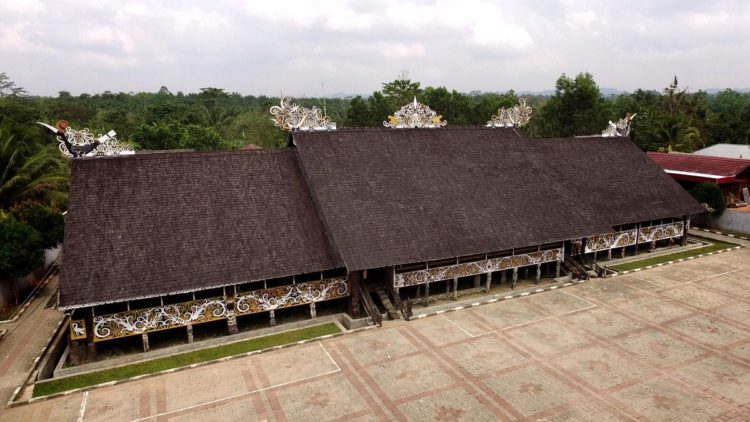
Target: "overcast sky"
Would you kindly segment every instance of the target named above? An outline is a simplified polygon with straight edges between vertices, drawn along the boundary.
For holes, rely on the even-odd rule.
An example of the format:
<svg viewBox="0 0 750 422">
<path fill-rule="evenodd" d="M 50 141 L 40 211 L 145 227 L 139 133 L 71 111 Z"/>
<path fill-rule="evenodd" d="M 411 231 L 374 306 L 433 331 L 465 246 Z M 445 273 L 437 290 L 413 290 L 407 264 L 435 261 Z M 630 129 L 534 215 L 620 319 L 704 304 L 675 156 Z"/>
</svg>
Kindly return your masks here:
<svg viewBox="0 0 750 422">
<path fill-rule="evenodd" d="M 551 90 L 561 73 L 591 72 L 599 86 L 628 90 L 639 88 L 663 89 L 676 74 L 682 86 L 691 89 L 750 87 L 750 1 L 665 0 L 598 1 L 374 0 L 283 1 L 219 0 L 204 1 L 58 0 L 1 0 L 0 5 L 0 72 L 6 72 L 16 83 L 36 95 L 56 95 L 58 91 L 97 93 L 104 91 L 156 91 L 163 85 L 174 91 L 194 92 L 207 85 L 245 94 L 321 96 L 323 80 L 326 93 L 371 93 L 406 69 L 410 78 L 428 86 L 443 86 L 461 91 Z"/>
</svg>

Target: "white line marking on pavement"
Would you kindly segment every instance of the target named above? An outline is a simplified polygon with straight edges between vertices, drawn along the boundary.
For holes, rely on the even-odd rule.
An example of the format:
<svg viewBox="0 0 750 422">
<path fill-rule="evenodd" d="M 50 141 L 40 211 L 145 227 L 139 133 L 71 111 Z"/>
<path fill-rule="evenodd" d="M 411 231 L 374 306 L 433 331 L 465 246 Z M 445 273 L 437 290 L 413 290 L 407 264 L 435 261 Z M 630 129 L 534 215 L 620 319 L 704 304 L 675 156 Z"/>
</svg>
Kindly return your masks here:
<svg viewBox="0 0 750 422">
<path fill-rule="evenodd" d="M 82 400 L 77 420 L 77 422 L 83 422 L 87 403 L 89 392 L 87 391 L 83 393 Z"/>
<path fill-rule="evenodd" d="M 269 390 L 298 382 L 311 380 L 317 378 L 326 376 L 335 373 L 340 372 L 340 369 L 330 371 L 307 377 L 286 382 L 258 389 L 221 398 L 177 409 L 145 417 L 131 420 L 131 422 L 138 422 L 161 417 L 167 415 L 181 412 L 205 406 L 229 401 L 241 397 L 250 395 L 256 393 Z"/>
<path fill-rule="evenodd" d="M 560 292 L 564 293 L 571 296 L 575 298 L 583 301 L 590 304 L 591 306 L 584 308 L 580 308 L 583 309 L 589 309 L 589 308 L 598 306 L 598 305 L 581 297 L 574 294 L 568 292 L 564 290 L 560 290 Z"/>
<path fill-rule="evenodd" d="M 440 315 L 457 328 L 466 334 L 471 337 L 475 337 L 475 335 L 473 335 L 460 326 L 454 321 L 444 315 Z"/>
<path fill-rule="evenodd" d="M 319 346 L 321 347 L 324 352 L 328 357 L 336 368 L 337 372 L 341 370 L 339 366 L 327 350 L 322 343 L 323 342 L 318 342 Z"/>
</svg>

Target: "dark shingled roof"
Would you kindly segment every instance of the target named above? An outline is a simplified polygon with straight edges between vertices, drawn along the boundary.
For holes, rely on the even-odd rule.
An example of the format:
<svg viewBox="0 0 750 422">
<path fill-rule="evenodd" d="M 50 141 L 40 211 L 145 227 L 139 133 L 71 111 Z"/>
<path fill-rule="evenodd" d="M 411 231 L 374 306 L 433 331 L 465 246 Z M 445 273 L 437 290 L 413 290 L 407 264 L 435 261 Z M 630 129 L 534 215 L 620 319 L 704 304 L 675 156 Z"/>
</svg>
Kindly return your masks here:
<svg viewBox="0 0 750 422">
<path fill-rule="evenodd" d="M 598 138 L 551 140 L 522 139 L 514 130 L 478 128 L 443 128 L 398 130 L 370 129 L 295 133 L 294 138 L 309 186 L 318 202 L 331 237 L 348 269 L 355 270 L 496 251 L 609 232 L 613 225 L 701 212 L 702 208 L 628 139 Z"/>
<path fill-rule="evenodd" d="M 244 151 L 224 153 L 171 153 L 74 160 L 68 209 L 60 287 L 61 306 L 66 307 L 152 296 L 182 291 L 191 291 L 241 282 L 331 269 L 339 266 L 329 253 L 328 244 L 299 168 L 296 150 L 278 151 Z"/>
<path fill-rule="evenodd" d="M 703 208 L 627 138 L 523 139 L 515 129 L 514 128 L 364 129 L 294 133 L 296 149 L 213 153 L 170 153 L 74 160 L 60 286 L 62 308 L 192 291 L 255 280 L 347 267 L 349 271 L 505 250 L 609 232 L 616 225 L 702 212 Z"/>
</svg>

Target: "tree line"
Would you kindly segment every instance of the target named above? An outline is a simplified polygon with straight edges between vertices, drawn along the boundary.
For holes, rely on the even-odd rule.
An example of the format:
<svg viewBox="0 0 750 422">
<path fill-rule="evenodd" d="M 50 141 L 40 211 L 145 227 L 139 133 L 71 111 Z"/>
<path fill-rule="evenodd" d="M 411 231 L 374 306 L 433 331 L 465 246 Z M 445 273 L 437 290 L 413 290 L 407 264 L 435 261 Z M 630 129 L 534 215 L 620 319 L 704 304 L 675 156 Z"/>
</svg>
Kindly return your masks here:
<svg viewBox="0 0 750 422">
<path fill-rule="evenodd" d="M 193 93 L 171 92 L 165 85 L 155 92 L 82 94 L 75 96 L 62 90 L 56 97 L 31 96 L 4 73 L 0 73 L 0 278 L 23 274 L 41 263 L 41 249 L 58 244 L 62 239 L 62 210 L 66 209 L 70 163 L 62 158 L 51 135 L 34 123 L 40 121 L 53 124 L 58 120 L 67 120 L 74 129 L 88 128 L 95 134 L 116 130 L 118 138 L 138 150 L 233 150 L 251 143 L 266 148 L 282 148 L 286 143 L 286 134 L 274 127 L 268 109 L 280 103 L 277 97 L 243 95 L 210 86 Z M 557 78 L 553 95 L 524 95 L 525 101 L 535 109 L 530 122 L 523 130 L 531 138 L 550 138 L 600 134 L 610 120 L 615 121 L 629 112 L 638 114 L 632 125 L 631 139 L 644 150 L 669 150 L 689 152 L 717 143 L 747 143 L 750 138 L 750 94 L 727 89 L 712 95 L 703 91 L 692 92 L 680 87 L 676 77 L 661 91 L 638 89 L 631 93 L 604 96 L 590 73 L 581 73 L 573 77 L 564 74 Z M 302 98 L 294 101 L 305 107 L 318 107 L 341 127 L 380 127 L 395 111 L 415 98 L 433 109 L 452 125 L 484 125 L 500 107 L 511 107 L 518 103 L 519 95 L 512 91 L 502 93 L 460 92 L 443 87 L 423 86 L 402 76 L 367 96 L 348 98 Z"/>
</svg>

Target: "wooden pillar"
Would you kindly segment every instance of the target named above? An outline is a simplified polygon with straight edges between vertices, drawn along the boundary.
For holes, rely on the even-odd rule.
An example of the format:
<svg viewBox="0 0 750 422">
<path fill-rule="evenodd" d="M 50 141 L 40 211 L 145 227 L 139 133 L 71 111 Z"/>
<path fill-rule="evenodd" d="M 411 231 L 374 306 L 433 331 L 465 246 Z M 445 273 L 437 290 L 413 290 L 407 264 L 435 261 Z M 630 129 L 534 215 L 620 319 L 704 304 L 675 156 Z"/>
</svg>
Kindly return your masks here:
<svg viewBox="0 0 750 422">
<path fill-rule="evenodd" d="M 96 361 L 97 354 L 96 349 L 96 345 L 94 342 L 94 335 L 94 312 L 92 306 L 91 311 L 91 315 L 86 317 L 86 332 L 87 336 L 86 340 L 87 344 L 87 352 L 88 362 L 92 362 Z"/>
<path fill-rule="evenodd" d="M 227 312 L 227 324 L 229 335 L 236 334 L 239 332 L 236 319 L 234 308 L 235 303 L 234 302 L 234 297 L 229 297 L 225 296 L 225 301 Z"/>
<path fill-rule="evenodd" d="M 458 281 L 458 277 L 454 277 L 453 280 L 453 299 L 454 301 L 457 300 L 457 293 Z"/>
<path fill-rule="evenodd" d="M 512 282 L 512 288 L 515 289 L 517 283 L 518 275 L 518 267 L 514 267 L 513 269 Z"/>
<path fill-rule="evenodd" d="M 194 342 L 193 329 L 193 328 L 192 324 L 188 324 L 186 327 L 187 333 L 188 343 L 191 344 Z"/>
<path fill-rule="evenodd" d="M 681 246 L 685 246 L 687 245 L 688 237 L 688 229 L 690 224 L 690 220 L 686 214 L 684 217 L 683 215 L 683 235 L 681 238 L 681 243 L 680 241 Z"/>
<path fill-rule="evenodd" d="M 610 248 L 609 250 L 608 248 L 608 253 L 607 260 L 611 260 L 612 258 L 612 248 Z"/>
<path fill-rule="evenodd" d="M 536 277 L 535 282 L 538 283 L 540 279 L 541 275 L 541 264 L 537 264 L 536 273 Z"/>
<path fill-rule="evenodd" d="M 424 298 L 425 304 L 427 304 L 429 300 L 429 284 L 431 283 L 427 282 L 429 283 L 425 283 L 425 287 Z"/>
<path fill-rule="evenodd" d="M 651 240 L 650 247 L 650 251 L 652 251 L 656 249 L 656 242 L 654 239 L 652 242 Z"/>
<path fill-rule="evenodd" d="M 348 312 L 355 319 L 360 317 L 360 308 L 359 297 L 361 278 L 361 272 L 358 271 L 348 273 L 347 280 L 349 291 Z M 275 317 L 272 310 L 271 313 L 271 325 L 275 325 Z"/>
<path fill-rule="evenodd" d="M 310 305 L 310 310 L 311 318 L 314 319 L 316 318 L 316 306 L 315 302 L 311 302 Z"/>
<path fill-rule="evenodd" d="M 626 252 L 626 247 L 622 247 L 621 250 L 621 258 L 625 258 Z"/>
<path fill-rule="evenodd" d="M 276 325 L 275 310 L 271 309 L 269 313 L 269 318 L 270 326 L 274 326 Z"/>
<path fill-rule="evenodd" d="M 500 285 L 505 284 L 507 280 L 506 279 L 506 270 L 501 270 L 501 276 Z"/>
<path fill-rule="evenodd" d="M 481 274 L 479 274 L 474 276 L 474 288 L 479 288 L 481 284 Z"/>
<path fill-rule="evenodd" d="M 148 352 L 150 349 L 148 334 L 146 333 L 142 333 L 141 335 L 143 346 L 143 350 L 144 352 Z"/>
<path fill-rule="evenodd" d="M 560 277 L 561 265 L 561 260 L 558 259 L 556 262 L 555 271 L 555 277 L 558 278 Z"/>
<path fill-rule="evenodd" d="M 486 292 L 489 292 L 491 287 L 492 279 L 492 272 L 488 272 L 487 274 L 486 283 Z"/>
<path fill-rule="evenodd" d="M 446 295 L 450 293 L 451 280 L 447 279 L 446 278 L 445 283 Z"/>
</svg>

